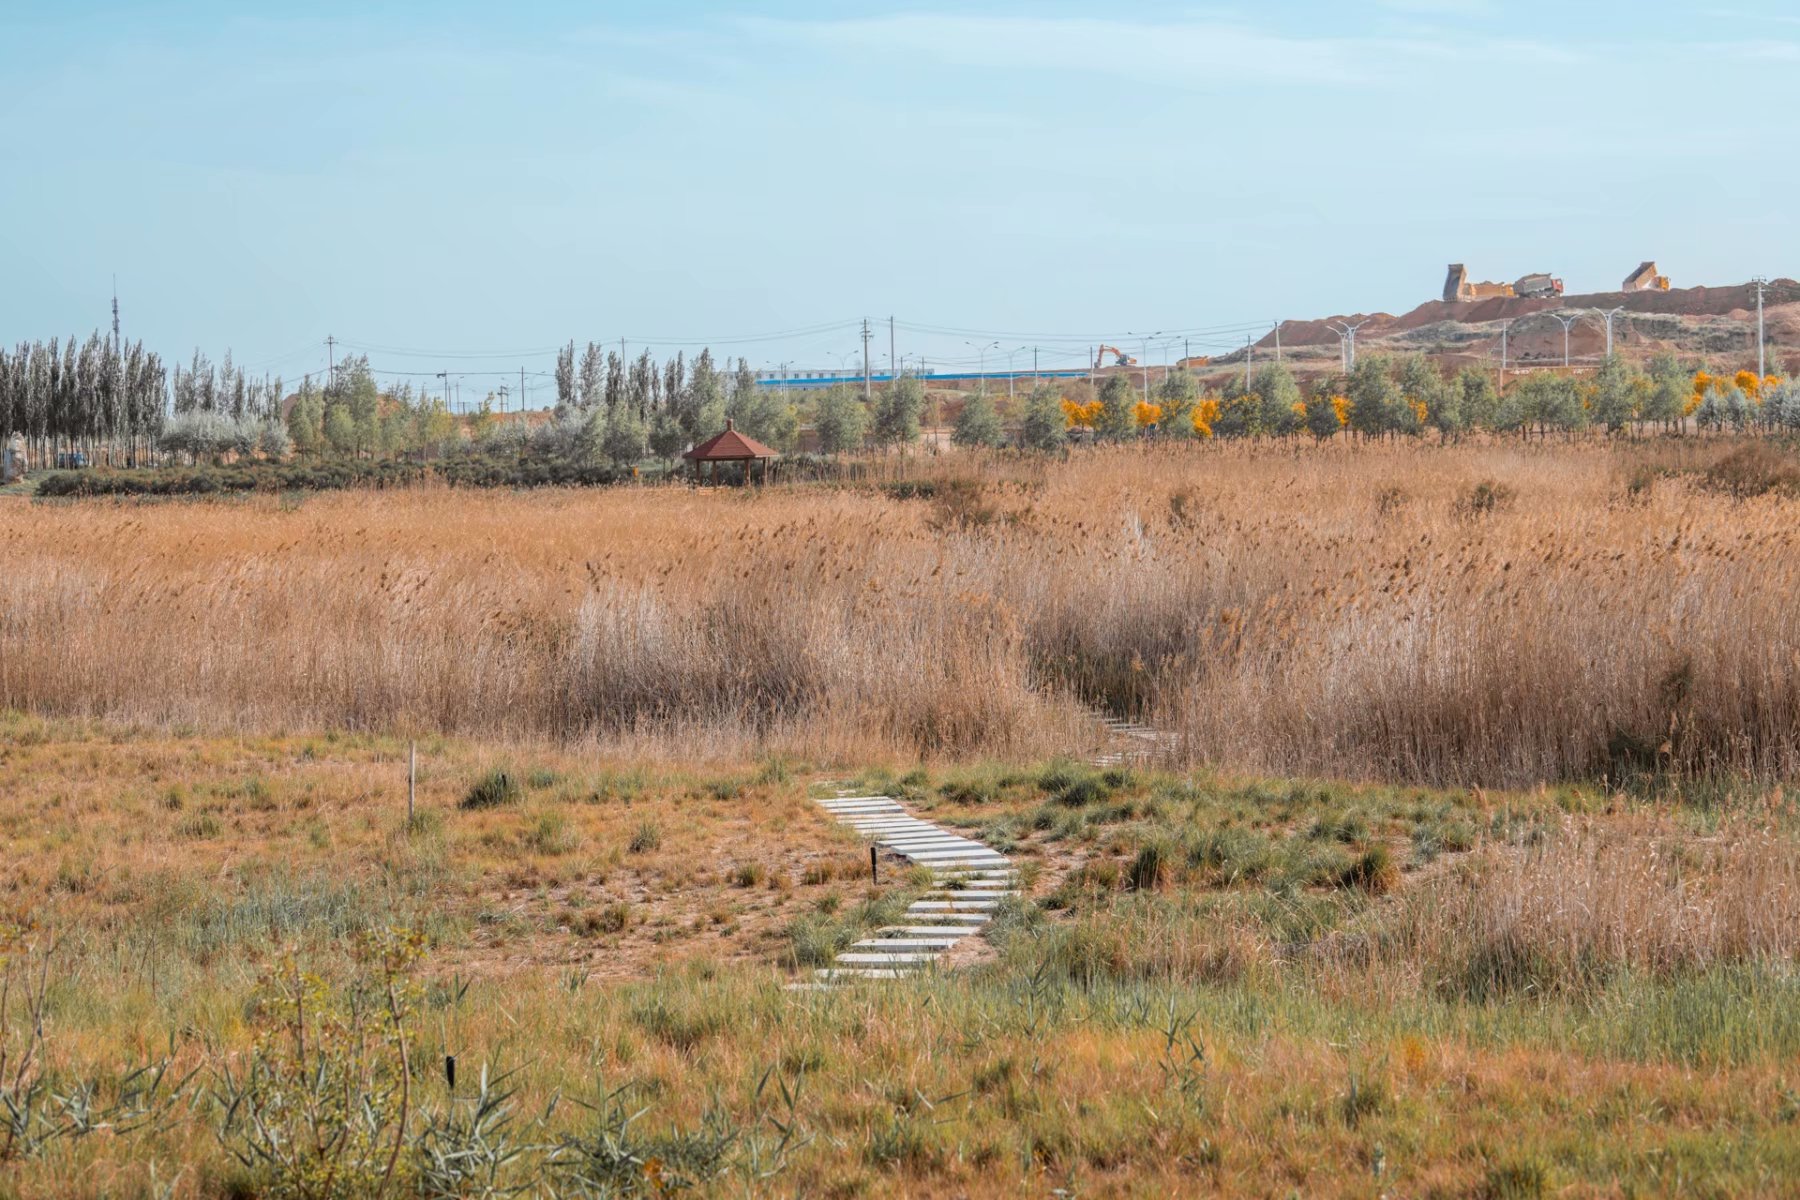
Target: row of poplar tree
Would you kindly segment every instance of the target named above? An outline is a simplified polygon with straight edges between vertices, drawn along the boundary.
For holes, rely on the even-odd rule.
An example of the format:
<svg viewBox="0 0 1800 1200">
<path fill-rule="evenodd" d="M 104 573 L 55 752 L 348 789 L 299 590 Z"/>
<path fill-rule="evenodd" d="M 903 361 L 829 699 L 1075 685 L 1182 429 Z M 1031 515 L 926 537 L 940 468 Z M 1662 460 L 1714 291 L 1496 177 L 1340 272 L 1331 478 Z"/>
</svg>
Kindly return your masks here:
<svg viewBox="0 0 1800 1200">
<path fill-rule="evenodd" d="M 160 432 L 166 411 L 166 372 L 161 360 L 138 343 L 124 345 L 96 333 L 84 341 L 75 338 L 20 343 L 12 352 L 0 346 L 0 445 L 21 437 L 37 458 L 46 458 L 57 449 L 126 449 L 147 446 Z"/>
</svg>

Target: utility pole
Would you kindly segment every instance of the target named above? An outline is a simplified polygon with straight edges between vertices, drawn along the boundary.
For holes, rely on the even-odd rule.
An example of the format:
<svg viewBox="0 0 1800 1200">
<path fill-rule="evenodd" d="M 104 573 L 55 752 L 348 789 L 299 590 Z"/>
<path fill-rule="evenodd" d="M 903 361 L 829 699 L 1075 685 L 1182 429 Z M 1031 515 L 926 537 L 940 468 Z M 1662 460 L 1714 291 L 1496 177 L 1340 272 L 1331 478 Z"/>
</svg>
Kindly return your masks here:
<svg viewBox="0 0 1800 1200">
<path fill-rule="evenodd" d="M 519 394 L 521 402 L 520 414 L 522 424 L 524 421 L 524 412 L 526 404 L 526 393 L 525 370 L 523 364 L 520 369 L 520 385 Z"/>
<path fill-rule="evenodd" d="M 1245 394 L 1249 393 L 1251 380 L 1251 362 L 1253 354 L 1253 340 L 1251 336 L 1246 334 L 1246 349 L 1244 379 Z"/>
<path fill-rule="evenodd" d="M 890 331 L 890 387 L 897 382 L 900 373 L 896 352 L 895 319 L 891 314 L 889 319 Z"/>
<path fill-rule="evenodd" d="M 1275 359 L 1278 365 L 1282 360 L 1282 354 L 1280 334 L 1280 329 L 1281 323 L 1278 319 L 1273 326 L 1275 350 Z"/>
<path fill-rule="evenodd" d="M 1757 277 L 1751 281 L 1757 290 L 1757 313 L 1758 373 L 1759 386 L 1762 379 L 1766 378 L 1766 363 L 1764 309 L 1764 295 L 1768 280 L 1764 277 Z"/>
<path fill-rule="evenodd" d="M 327 339 L 328 351 L 328 387 L 335 386 L 335 338 L 329 334 Z"/>
<path fill-rule="evenodd" d="M 1502 327 L 1502 340 L 1498 390 L 1503 392 L 1506 370 L 1508 346 L 1508 336 L 1511 322 L 1505 322 Z"/>
<path fill-rule="evenodd" d="M 116 274 L 113 278 L 112 313 L 112 330 L 115 354 L 122 353 L 120 322 L 120 315 L 116 282 Z"/>
<path fill-rule="evenodd" d="M 1039 347 L 1033 346 L 1033 366 L 1034 388 L 1039 384 Z"/>
<path fill-rule="evenodd" d="M 447 411 L 451 408 L 449 388 L 449 384 L 447 376 L 447 372 L 439 372 L 437 375 L 444 389 L 444 402 Z"/>
<path fill-rule="evenodd" d="M 1571 366 L 1570 350 L 1570 332 L 1573 324 L 1580 319 L 1580 315 L 1567 316 L 1553 313 L 1552 317 L 1562 324 L 1565 334 L 1565 345 L 1564 364 L 1565 370 Z"/>
<path fill-rule="evenodd" d="M 871 330 L 869 321 L 865 318 L 862 323 L 861 338 L 862 336 L 864 397 L 865 405 L 871 401 L 870 346 Z"/>
</svg>

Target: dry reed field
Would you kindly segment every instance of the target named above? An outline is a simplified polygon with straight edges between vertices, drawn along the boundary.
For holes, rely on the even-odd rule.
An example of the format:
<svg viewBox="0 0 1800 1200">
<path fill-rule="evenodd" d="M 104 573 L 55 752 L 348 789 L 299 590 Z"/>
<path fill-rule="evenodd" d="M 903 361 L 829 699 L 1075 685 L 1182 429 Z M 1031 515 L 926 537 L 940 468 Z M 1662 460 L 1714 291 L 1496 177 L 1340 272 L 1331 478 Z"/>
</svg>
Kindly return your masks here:
<svg viewBox="0 0 1800 1200">
<path fill-rule="evenodd" d="M 1065 461 L 954 458 L 886 466 L 887 483 L 793 485 L 753 492 L 653 488 L 501 495 L 432 489 L 234 503 L 7 505 L 0 514 L 0 706 L 210 730 L 338 729 L 551 738 L 687 759 L 781 751 L 842 760 L 1053 756 L 1093 743 L 1087 704 L 1139 714 L 1180 735 L 1179 759 L 1247 770 L 1496 785 L 1653 772 L 1791 774 L 1800 760 L 1799 615 L 1788 599 L 1800 557 L 1792 489 L 1733 495 L 1705 470 L 1728 446 L 1670 454 L 1583 444 L 1474 446 L 1175 447 L 1082 452 Z"/>
<path fill-rule="evenodd" d="M 411 1197 L 1387 1195 L 1456 1198 L 1788 1195 L 1800 1171 L 1800 811 L 1783 785 L 1800 754 L 1790 587 L 1799 472 L 1785 452 L 1704 444 L 1129 448 L 1051 459 L 957 456 L 858 463 L 850 480 L 745 491 L 655 487 L 507 494 L 431 489 L 221 502 L 4 504 L 0 518 L 0 1197 L 291 1200 Z M 1023 888 L 953 966 L 889 986 L 793 991 L 852 941 L 896 922 L 930 875 L 895 865 L 871 883 L 864 845 L 812 803 L 840 787 L 885 796 L 1013 857 Z M 1175 735 L 1162 762 L 1099 768 L 1078 761 L 1103 743 L 1096 710 L 1137 714 Z M 419 746 L 417 813 L 406 814 L 407 746 Z"/>
</svg>

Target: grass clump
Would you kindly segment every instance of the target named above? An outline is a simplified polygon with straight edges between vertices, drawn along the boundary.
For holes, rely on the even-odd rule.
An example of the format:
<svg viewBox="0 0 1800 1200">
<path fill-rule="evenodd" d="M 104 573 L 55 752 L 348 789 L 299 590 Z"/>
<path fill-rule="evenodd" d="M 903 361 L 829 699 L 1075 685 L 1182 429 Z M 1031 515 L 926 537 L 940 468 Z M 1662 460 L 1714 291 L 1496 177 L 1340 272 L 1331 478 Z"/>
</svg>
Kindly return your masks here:
<svg viewBox="0 0 1800 1200">
<path fill-rule="evenodd" d="M 661 848 L 663 836 L 661 826 L 655 821 L 647 819 L 639 823 L 628 844 L 629 852 L 635 854 L 647 853 Z"/>
<path fill-rule="evenodd" d="M 524 798 L 524 789 L 517 774 L 508 767 L 496 767 L 486 772 L 475 781 L 461 799 L 459 807 L 465 810 L 474 811 L 490 809 L 517 804 Z"/>
</svg>

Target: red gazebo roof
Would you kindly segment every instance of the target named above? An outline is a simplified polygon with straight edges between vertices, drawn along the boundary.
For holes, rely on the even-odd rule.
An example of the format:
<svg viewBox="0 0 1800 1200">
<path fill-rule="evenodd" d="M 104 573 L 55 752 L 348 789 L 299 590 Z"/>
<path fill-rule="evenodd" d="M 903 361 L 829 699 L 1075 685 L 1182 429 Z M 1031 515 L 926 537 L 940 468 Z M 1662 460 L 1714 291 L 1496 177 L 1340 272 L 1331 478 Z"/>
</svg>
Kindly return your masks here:
<svg viewBox="0 0 1800 1200">
<path fill-rule="evenodd" d="M 728 419 L 725 430 L 683 454 L 684 459 L 697 462 L 742 461 L 773 458 L 778 456 L 776 451 L 747 436 L 736 431 L 733 420 Z"/>
</svg>

